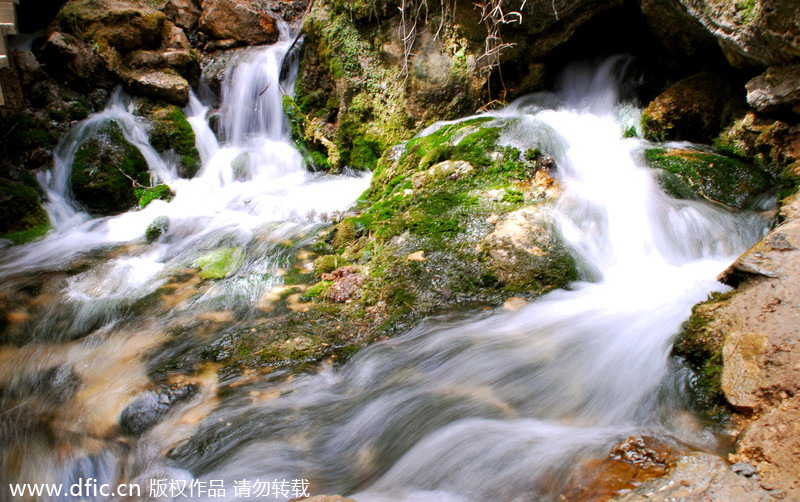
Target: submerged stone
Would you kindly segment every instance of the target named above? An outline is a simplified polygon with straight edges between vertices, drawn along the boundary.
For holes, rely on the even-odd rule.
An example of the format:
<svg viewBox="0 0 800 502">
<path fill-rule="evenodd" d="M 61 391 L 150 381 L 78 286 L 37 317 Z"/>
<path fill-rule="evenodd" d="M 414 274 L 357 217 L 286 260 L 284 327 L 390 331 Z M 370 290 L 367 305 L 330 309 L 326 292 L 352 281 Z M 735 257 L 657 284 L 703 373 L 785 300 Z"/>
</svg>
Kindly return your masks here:
<svg viewBox="0 0 800 502">
<path fill-rule="evenodd" d="M 236 272 L 241 264 L 242 260 L 242 253 L 237 247 L 222 247 L 214 250 L 202 256 L 196 260 L 194 266 L 200 269 L 199 275 L 202 279 L 221 279 L 227 277 Z"/>
</svg>

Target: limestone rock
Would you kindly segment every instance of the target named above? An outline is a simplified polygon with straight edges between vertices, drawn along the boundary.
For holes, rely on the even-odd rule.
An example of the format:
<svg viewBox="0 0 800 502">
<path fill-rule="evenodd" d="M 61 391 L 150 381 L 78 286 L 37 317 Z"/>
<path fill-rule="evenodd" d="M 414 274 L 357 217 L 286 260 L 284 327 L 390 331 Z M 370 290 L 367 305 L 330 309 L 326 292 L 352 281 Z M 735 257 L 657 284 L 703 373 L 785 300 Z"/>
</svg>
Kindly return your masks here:
<svg viewBox="0 0 800 502">
<path fill-rule="evenodd" d="M 252 2 L 241 0 L 204 0 L 203 9 L 199 22 L 200 29 L 218 39 L 233 39 L 240 43 L 247 45 L 257 45 L 273 43 L 278 39 L 279 34 L 274 19 Z"/>
<path fill-rule="evenodd" d="M 619 502 L 687 502 L 701 500 L 711 502 L 727 502 L 736 500 L 759 501 L 770 501 L 775 499 L 754 481 L 734 473 L 720 458 L 704 453 L 696 453 L 681 457 L 669 475 L 643 484 L 627 494 L 614 499 Z"/>
<path fill-rule="evenodd" d="M 784 108 L 792 108 L 800 113 L 800 64 L 784 66 L 776 66 L 768 68 L 766 72 L 750 80 L 746 86 L 748 92 L 746 97 L 749 105 L 759 111 L 772 111 Z"/>
</svg>

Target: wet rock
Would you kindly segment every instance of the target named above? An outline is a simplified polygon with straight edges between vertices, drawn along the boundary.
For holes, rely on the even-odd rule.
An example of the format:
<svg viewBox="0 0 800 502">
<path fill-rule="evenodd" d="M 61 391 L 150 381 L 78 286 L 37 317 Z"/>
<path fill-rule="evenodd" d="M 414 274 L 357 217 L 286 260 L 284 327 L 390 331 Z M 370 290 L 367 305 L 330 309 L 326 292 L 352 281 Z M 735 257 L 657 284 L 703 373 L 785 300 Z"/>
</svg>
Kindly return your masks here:
<svg viewBox="0 0 800 502">
<path fill-rule="evenodd" d="M 188 104 L 189 94 L 191 88 L 189 83 L 186 79 L 170 69 L 160 70 L 148 70 L 133 71 L 128 74 L 126 85 L 136 93 L 157 99 L 163 99 L 169 103 L 181 106 Z"/>
<path fill-rule="evenodd" d="M 351 299 L 359 290 L 365 281 L 365 278 L 358 268 L 353 266 L 341 267 L 329 273 L 320 275 L 323 281 L 332 281 L 332 283 L 328 288 L 325 295 L 328 300 L 338 303 L 343 303 Z"/>
<path fill-rule="evenodd" d="M 761 112 L 779 110 L 783 108 L 791 109 L 800 114 L 800 64 L 785 66 L 777 66 L 768 68 L 766 72 L 750 80 L 747 84 L 747 101 L 750 106 Z"/>
<path fill-rule="evenodd" d="M 139 394 L 135 401 L 128 406 L 120 415 L 119 422 L 124 432 L 135 436 L 140 435 L 153 426 L 166 416 L 172 407 L 192 397 L 198 391 L 197 386 L 191 384 L 177 387 L 163 387 L 159 392 L 147 391 Z"/>
<path fill-rule="evenodd" d="M 169 227 L 169 218 L 165 216 L 160 216 L 155 218 L 151 224 L 147 228 L 145 232 L 145 237 L 148 242 L 152 242 L 156 241 L 159 237 L 168 231 Z"/>
<path fill-rule="evenodd" d="M 668 475 L 642 484 L 628 494 L 612 499 L 619 502 L 669 502 L 702 500 L 712 502 L 726 502 L 735 500 L 764 501 L 774 500 L 770 494 L 753 481 L 732 472 L 722 459 L 705 453 L 695 453 L 681 457 Z"/>
<path fill-rule="evenodd" d="M 202 78 L 218 96 L 221 92 L 221 85 L 225 77 L 226 72 L 232 60 L 247 51 L 249 48 L 238 48 L 228 50 L 212 52 L 213 53 L 204 53 L 201 58 Z"/>
<path fill-rule="evenodd" d="M 534 283 L 545 284 L 562 281 L 564 277 L 576 278 L 573 261 L 566 249 L 562 247 L 551 225 L 537 207 L 525 207 L 507 215 L 496 225 L 495 229 L 484 238 L 479 245 L 483 257 L 488 263 L 490 268 L 501 282 L 511 285 L 521 285 Z"/>
<path fill-rule="evenodd" d="M 26 50 L 14 50 L 14 60 L 20 80 L 23 85 L 30 85 L 35 82 L 42 80 L 45 74 L 44 73 L 41 65 L 32 51 Z"/>
<path fill-rule="evenodd" d="M 560 500 L 607 500 L 615 495 L 627 492 L 648 480 L 664 476 L 675 463 L 680 452 L 653 437 L 645 436 L 631 436 L 613 447 L 606 458 L 591 459 L 579 466 L 559 494 Z"/>
<path fill-rule="evenodd" d="M 645 161 L 652 168 L 659 169 L 658 182 L 667 193 L 676 198 L 689 199 L 700 197 L 739 209 L 757 206 L 773 193 L 778 182 L 774 174 L 764 168 L 730 157 L 708 152 L 676 148 L 653 148 L 645 151 L 644 155 Z"/>
<path fill-rule="evenodd" d="M 146 161 L 139 150 L 125 139 L 119 125 L 113 121 L 107 121 L 78 147 L 73 161 L 70 181 L 72 191 L 77 201 L 96 214 L 108 215 L 126 211 L 135 205 L 137 201 L 135 186 L 147 186 L 150 178 Z"/>
<path fill-rule="evenodd" d="M 196 140 L 194 131 L 189 123 L 183 110 L 177 106 L 160 104 L 150 105 L 144 104 L 140 109 L 140 113 L 144 114 L 153 124 L 149 134 L 151 145 L 160 153 L 174 160 L 177 166 L 179 175 L 184 178 L 192 178 L 201 167 L 200 156 L 196 146 Z"/>
<path fill-rule="evenodd" d="M 727 79 L 722 76 L 709 73 L 700 73 L 677 82 L 653 100 L 643 112 L 641 119 L 642 132 L 645 138 L 656 141 L 681 140 L 700 142 L 708 142 L 743 109 L 743 98 L 727 83 Z"/>
<path fill-rule="evenodd" d="M 232 247 L 223 247 L 204 254 L 196 260 L 194 266 L 200 270 L 199 274 L 202 279 L 219 279 L 227 277 L 236 272 L 242 263 L 242 252 L 238 248 Z"/>
<path fill-rule="evenodd" d="M 278 39 L 279 34 L 274 19 L 255 3 L 242 0 L 205 0 L 202 5 L 203 10 L 199 20 L 200 29 L 217 39 L 232 39 L 244 45 L 257 45 L 273 43 Z"/>
</svg>

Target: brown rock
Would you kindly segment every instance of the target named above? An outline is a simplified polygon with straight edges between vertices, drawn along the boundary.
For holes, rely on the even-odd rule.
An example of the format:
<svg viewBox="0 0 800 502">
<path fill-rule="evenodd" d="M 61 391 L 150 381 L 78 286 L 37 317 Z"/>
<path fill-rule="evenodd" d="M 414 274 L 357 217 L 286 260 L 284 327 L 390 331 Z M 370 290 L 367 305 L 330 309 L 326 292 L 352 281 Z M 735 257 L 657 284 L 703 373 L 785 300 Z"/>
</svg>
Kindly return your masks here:
<svg viewBox="0 0 800 502">
<path fill-rule="evenodd" d="M 98 77 L 104 70 L 104 63 L 92 48 L 72 35 L 60 32 L 53 32 L 47 38 L 42 50 L 44 61 L 51 69 L 64 76 L 68 80 L 81 84 L 97 83 Z"/>
<path fill-rule="evenodd" d="M 163 47 L 177 49 L 190 49 L 191 47 L 190 43 L 183 29 L 182 28 L 168 21 L 164 23 L 162 35 L 162 43 Z"/>
<path fill-rule="evenodd" d="M 651 102 L 643 112 L 641 122 L 643 134 L 648 139 L 657 141 L 680 140 L 703 142 L 709 141 L 744 108 L 744 97 L 735 91 L 722 76 L 709 73 L 700 73 L 677 82 Z"/>
<path fill-rule="evenodd" d="M 190 86 L 186 79 L 169 70 L 144 70 L 142 71 L 132 71 L 128 76 L 126 83 L 127 86 L 137 93 L 158 99 L 162 99 L 170 103 L 180 106 L 184 106 L 188 103 Z"/>
<path fill-rule="evenodd" d="M 202 30 L 217 39 L 233 39 L 245 45 L 257 45 L 273 43 L 278 40 L 279 33 L 274 20 L 262 9 L 253 3 L 246 0 L 205 0 L 203 4 L 203 11 L 198 23 Z"/>
<path fill-rule="evenodd" d="M 174 24 L 185 29 L 190 30 L 195 29 L 202 11 L 194 0 L 168 0 L 163 9 L 163 11 Z"/>
<path fill-rule="evenodd" d="M 329 281 L 333 281 L 333 283 L 328 289 L 326 293 L 326 298 L 331 301 L 338 303 L 343 303 L 352 298 L 355 293 L 360 289 L 366 279 L 356 266 L 346 266 L 337 269 L 330 273 L 322 274 L 321 279 Z"/>
</svg>

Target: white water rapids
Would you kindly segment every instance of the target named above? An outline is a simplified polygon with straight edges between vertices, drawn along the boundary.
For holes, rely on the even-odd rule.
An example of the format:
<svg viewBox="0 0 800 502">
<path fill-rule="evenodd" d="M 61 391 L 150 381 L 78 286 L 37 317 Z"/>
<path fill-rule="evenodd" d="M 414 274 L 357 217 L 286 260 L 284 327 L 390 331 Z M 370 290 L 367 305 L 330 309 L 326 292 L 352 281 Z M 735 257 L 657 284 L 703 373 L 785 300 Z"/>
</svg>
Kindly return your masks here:
<svg viewBox="0 0 800 502">
<path fill-rule="evenodd" d="M 430 319 L 406 334 L 364 349 L 346 364 L 279 384 L 260 379 L 221 397 L 195 433 L 166 458 L 164 448 L 177 442 L 177 425 L 158 425 L 136 440 L 126 461 L 106 450 L 71 468 L 52 467 L 66 481 L 88 473 L 105 480 L 191 479 L 224 481 L 228 495 L 206 500 L 236 500 L 233 484 L 242 480 L 309 479 L 313 493 L 352 494 L 357 501 L 427 501 L 542 500 L 546 481 L 569 475 L 580 460 L 606 453 L 611 445 L 636 433 L 713 448 L 712 437 L 685 425 L 685 402 L 669 355 L 671 339 L 690 312 L 691 306 L 722 287 L 714 277 L 762 234 L 766 222 L 754 214 L 735 214 L 703 202 L 674 200 L 663 193 L 637 158 L 642 140 L 622 139 L 612 60 L 599 68 L 572 68 L 556 94 L 524 98 L 494 115 L 497 120 L 519 119 L 505 131 L 500 141 L 522 148 L 539 148 L 555 156 L 564 193 L 554 211 L 564 238 L 574 250 L 585 274 L 593 279 L 547 295 L 517 311 L 476 315 L 466 320 Z M 231 242 L 250 247 L 242 270 L 223 283 L 244 293 L 236 301 L 253 301 L 272 280 L 269 247 L 259 247 L 263 241 L 296 234 L 323 221 L 326 213 L 347 208 L 366 187 L 369 178 L 310 175 L 288 137 L 277 75 L 286 42 L 254 51 L 231 69 L 224 87 L 220 144 L 207 126 L 204 107 L 194 97 L 188 111 L 204 163 L 195 179 L 185 180 L 147 144 L 146 132 L 124 96 L 118 95 L 104 112 L 92 116 L 68 135 L 59 148 L 53 174 L 45 180 L 55 231 L 44 241 L 6 251 L 0 262 L 0 275 L 60 267 L 90 248 L 139 240 L 148 224 L 160 215 L 170 218 L 169 231 L 152 245 L 131 245 L 130 250 L 71 278 L 68 292 L 85 306 L 110 297 L 141 296 L 155 289 L 169 271 L 191 262 L 200 253 Z M 79 141 L 109 117 L 121 122 L 126 137 L 143 151 L 154 175 L 171 186 L 177 195 L 172 202 L 155 201 L 144 209 L 109 218 L 91 219 L 71 205 L 67 189 L 68 168 Z M 249 397 L 262 392 L 276 397 L 255 402 Z M 116 379 L 135 378 L 120 368 Z"/>
</svg>

